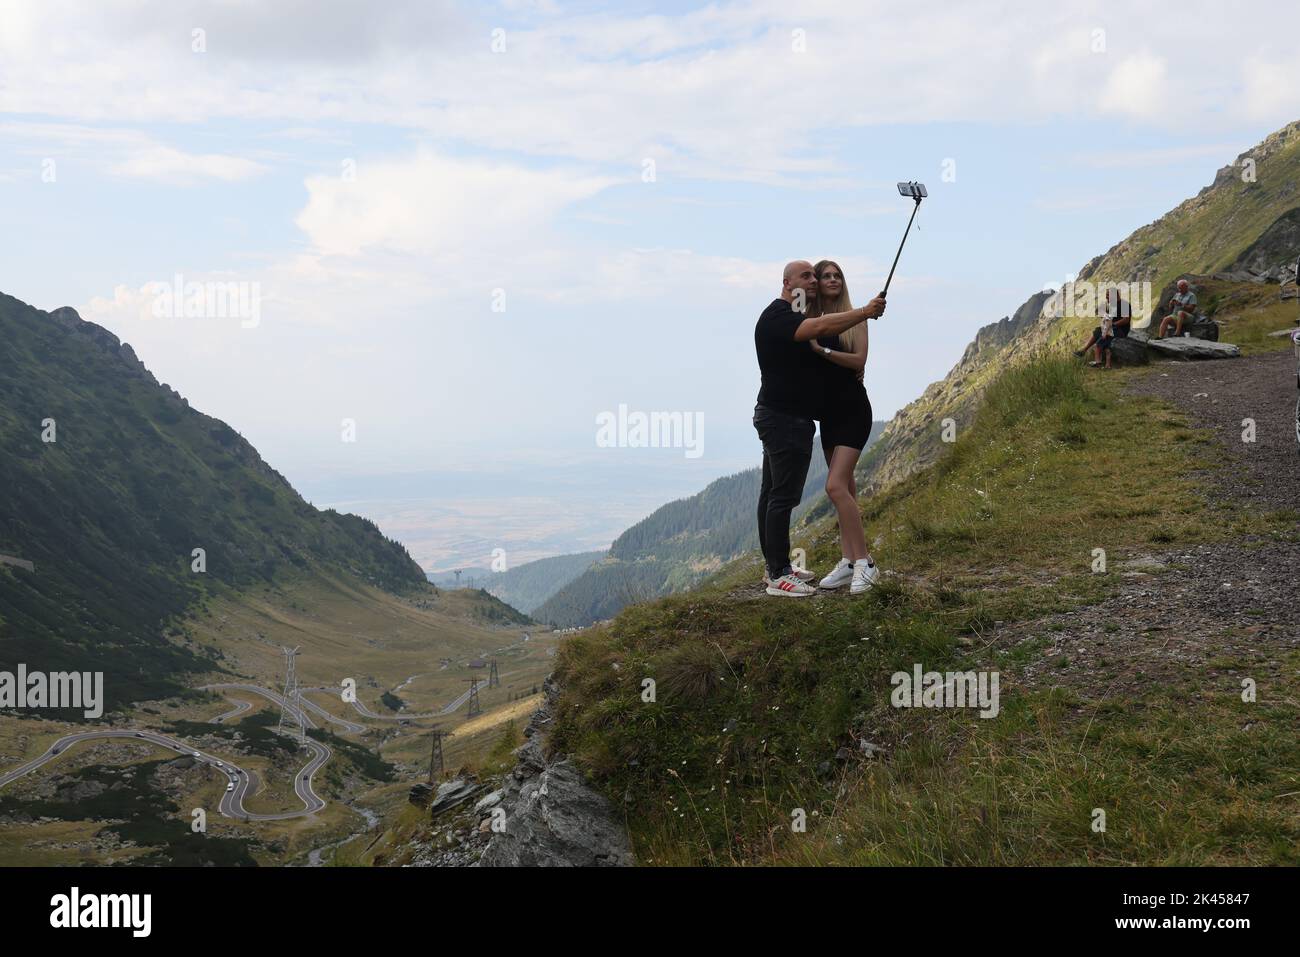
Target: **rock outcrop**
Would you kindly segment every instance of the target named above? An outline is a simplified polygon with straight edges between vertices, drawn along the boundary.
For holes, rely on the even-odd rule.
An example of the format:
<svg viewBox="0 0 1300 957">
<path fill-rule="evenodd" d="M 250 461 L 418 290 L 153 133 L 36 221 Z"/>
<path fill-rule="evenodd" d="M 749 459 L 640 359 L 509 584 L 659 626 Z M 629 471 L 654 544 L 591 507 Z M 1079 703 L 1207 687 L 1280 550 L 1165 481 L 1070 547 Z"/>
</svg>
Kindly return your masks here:
<svg viewBox="0 0 1300 957">
<path fill-rule="evenodd" d="M 1260 281 L 1284 282 L 1294 280 L 1297 262 L 1300 257 L 1300 207 L 1281 214 L 1246 250 L 1241 253 L 1228 270 L 1234 272 L 1247 272 Z"/>
<path fill-rule="evenodd" d="M 483 866 L 625 866 L 633 864 L 631 849 L 624 827 L 610 802 L 586 783 L 580 770 L 563 756 L 546 757 L 545 731 L 551 721 L 556 689 L 550 678 L 545 682 L 546 701 L 525 728 L 526 743 L 517 751 L 518 763 L 507 780 L 496 806 L 505 811 L 504 830 L 494 834 L 478 863 Z"/>
<path fill-rule="evenodd" d="M 1164 357 L 1182 360 L 1236 358 L 1241 356 L 1241 349 L 1235 344 L 1217 342 L 1189 337 L 1172 337 L 1164 339 L 1152 339 L 1147 342 L 1147 349 Z"/>
<path fill-rule="evenodd" d="M 1113 364 L 1123 366 L 1132 366 L 1149 364 L 1150 359 L 1146 343 L 1141 339 L 1131 336 L 1120 338 L 1116 338 L 1113 342 L 1111 348 Z"/>
<path fill-rule="evenodd" d="M 1241 353 L 1238 345 L 1190 337 L 1168 337 L 1160 340 L 1144 330 L 1133 330 L 1128 339 L 1158 357 L 1180 360 L 1216 359 L 1240 357 Z"/>
<path fill-rule="evenodd" d="M 1037 322 L 1044 304 L 1053 296 L 1050 290 L 1032 294 L 1012 315 L 980 328 L 963 355 L 959 365 L 969 364 L 982 352 L 990 348 L 994 350 L 1000 349 Z"/>
</svg>

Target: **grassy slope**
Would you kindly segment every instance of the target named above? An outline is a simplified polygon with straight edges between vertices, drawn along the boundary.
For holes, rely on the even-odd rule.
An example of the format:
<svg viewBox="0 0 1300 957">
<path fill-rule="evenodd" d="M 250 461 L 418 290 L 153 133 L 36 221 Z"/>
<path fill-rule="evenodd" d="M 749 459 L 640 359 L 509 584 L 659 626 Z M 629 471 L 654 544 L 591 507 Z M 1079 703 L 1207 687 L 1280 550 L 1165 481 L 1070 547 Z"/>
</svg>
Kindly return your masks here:
<svg viewBox="0 0 1300 957">
<path fill-rule="evenodd" d="M 1227 269 L 1280 215 L 1296 206 L 1295 176 L 1300 164 L 1300 121 L 1277 131 L 1217 173 L 1214 183 L 1158 220 L 1136 231 L 1081 272 L 1081 278 L 1116 281 L 1150 280 L 1157 292 L 1181 273 L 1211 273 Z M 1256 164 L 1254 181 L 1244 181 L 1242 161 L 1252 157 Z"/>
<path fill-rule="evenodd" d="M 1230 676 L 1204 677 L 1188 688 L 1162 688 L 1140 701 L 1077 700 L 1068 690 L 1035 691 L 1016 684 L 1016 671 L 1048 641 L 992 649 L 981 636 L 990 623 L 1022 620 L 1087 603 L 1114 587 L 1127 559 L 1149 550 L 1294 525 L 1203 501 L 1187 476 L 1192 465 L 1220 454 L 1173 409 L 1142 405 L 1121 393 L 1126 372 L 1088 377 L 1065 359 L 1042 357 L 1007 372 L 991 386 L 977 420 L 940 462 L 863 505 L 868 537 L 898 577 L 861 600 L 831 595 L 789 604 L 756 598 L 757 563 L 747 561 L 693 594 L 626 609 L 613 623 L 566 641 L 557 670 L 564 688 L 555 735 L 624 808 L 638 857 L 646 863 L 1296 863 L 1300 824 L 1279 794 L 1294 791 L 1300 760 L 1293 743 L 1300 707 L 1293 698 L 1246 706 Z M 994 668 L 1002 672 L 1002 715 L 986 722 L 970 713 L 889 707 L 889 675 L 919 662 L 934 670 Z M 820 568 L 839 556 L 832 525 L 807 528 L 802 541 Z M 1110 576 L 1090 573 L 1091 550 L 1102 545 L 1109 551 Z M 857 758 L 858 739 L 887 748 L 884 761 Z M 1119 510 L 1096 492 L 1119 482 L 1127 492 Z M 791 833 L 791 813 L 799 807 L 809 814 L 808 834 Z M 1106 834 L 1089 829 L 1094 807 L 1110 809 Z M 657 702 L 641 701 L 642 678 L 657 682 Z M 1246 708 L 1256 724 L 1247 736 L 1240 728 Z M 854 755 L 841 764 L 834 759 L 841 746 Z"/>
<path fill-rule="evenodd" d="M 1255 159 L 1255 180 L 1243 182 L 1242 167 L 1235 162 L 1219 170 L 1212 184 L 1153 223 L 1141 228 L 1081 269 L 1078 278 L 1099 282 L 1150 281 L 1156 296 L 1169 281 L 1185 273 L 1208 274 L 1228 268 L 1279 217 L 1298 206 L 1294 185 L 1300 177 L 1300 123 L 1291 123 L 1241 156 Z M 986 350 L 971 362 L 961 363 L 896 415 L 878 444 L 864 459 L 864 470 L 878 484 L 887 485 L 933 463 L 943 449 L 939 442 L 940 420 L 951 416 L 962 430 L 971 422 L 981 393 L 1005 365 L 1022 362 L 1047 347 L 1064 353 L 1081 345 L 1096 322 L 1092 317 L 1081 316 L 1042 321 L 1001 350 Z"/>
</svg>

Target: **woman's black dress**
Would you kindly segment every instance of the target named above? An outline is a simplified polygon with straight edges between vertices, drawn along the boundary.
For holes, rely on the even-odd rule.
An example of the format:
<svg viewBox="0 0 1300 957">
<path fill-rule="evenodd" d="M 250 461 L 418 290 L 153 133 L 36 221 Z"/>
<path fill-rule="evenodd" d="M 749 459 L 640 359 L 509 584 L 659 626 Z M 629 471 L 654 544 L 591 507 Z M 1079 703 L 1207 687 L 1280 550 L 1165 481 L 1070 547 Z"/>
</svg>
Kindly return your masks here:
<svg viewBox="0 0 1300 957">
<path fill-rule="evenodd" d="M 827 361 L 827 377 L 826 404 L 820 424 L 820 432 L 823 449 L 828 457 L 835 446 L 844 446 L 861 451 L 869 439 L 872 422 L 872 409 L 863 384 L 859 382 L 855 371 Z M 837 336 L 817 339 L 818 344 L 842 352 L 848 351 Z"/>
</svg>

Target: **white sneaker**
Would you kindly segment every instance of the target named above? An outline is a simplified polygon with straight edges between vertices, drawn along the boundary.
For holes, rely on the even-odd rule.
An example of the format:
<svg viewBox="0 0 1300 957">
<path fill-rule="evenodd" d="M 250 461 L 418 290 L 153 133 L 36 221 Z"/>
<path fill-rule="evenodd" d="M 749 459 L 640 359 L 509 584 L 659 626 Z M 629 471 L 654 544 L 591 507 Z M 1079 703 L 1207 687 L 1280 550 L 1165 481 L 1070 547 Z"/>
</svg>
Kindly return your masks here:
<svg viewBox="0 0 1300 957">
<path fill-rule="evenodd" d="M 853 578 L 854 566 L 850 560 L 842 558 L 831 573 L 822 579 L 818 586 L 822 589 L 836 589 L 842 586 Z"/>
<path fill-rule="evenodd" d="M 879 571 L 872 558 L 868 558 L 854 563 L 852 581 L 850 588 L 850 594 L 860 594 L 867 591 L 879 579 Z"/>
<path fill-rule="evenodd" d="M 811 586 L 801 580 L 793 574 L 788 574 L 770 581 L 766 589 L 768 595 L 787 597 L 801 597 L 814 594 L 816 590 Z"/>
<path fill-rule="evenodd" d="M 792 566 L 792 574 L 802 582 L 810 582 L 816 577 L 814 573 L 806 569 L 794 568 Z"/>
</svg>

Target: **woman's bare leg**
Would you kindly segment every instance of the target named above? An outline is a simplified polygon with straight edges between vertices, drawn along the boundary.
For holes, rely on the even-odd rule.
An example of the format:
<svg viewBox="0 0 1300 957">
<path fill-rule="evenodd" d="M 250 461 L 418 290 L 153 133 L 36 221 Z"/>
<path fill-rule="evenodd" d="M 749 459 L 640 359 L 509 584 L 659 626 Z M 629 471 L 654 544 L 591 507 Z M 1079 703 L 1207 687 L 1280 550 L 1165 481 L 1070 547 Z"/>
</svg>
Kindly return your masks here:
<svg viewBox="0 0 1300 957">
<path fill-rule="evenodd" d="M 826 483 L 826 492 L 837 512 L 843 557 L 853 561 L 867 558 L 868 554 L 861 516 L 857 503 L 854 469 L 862 451 L 843 446 L 836 446 L 828 460 L 829 470 Z"/>
</svg>

